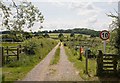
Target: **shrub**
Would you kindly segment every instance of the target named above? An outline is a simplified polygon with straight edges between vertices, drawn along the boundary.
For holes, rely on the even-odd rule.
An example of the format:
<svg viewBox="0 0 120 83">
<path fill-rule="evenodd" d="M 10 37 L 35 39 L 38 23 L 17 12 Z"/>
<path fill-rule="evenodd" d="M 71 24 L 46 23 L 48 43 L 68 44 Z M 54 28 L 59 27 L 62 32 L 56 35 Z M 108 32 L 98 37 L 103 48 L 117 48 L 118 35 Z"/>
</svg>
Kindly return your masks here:
<svg viewBox="0 0 120 83">
<path fill-rule="evenodd" d="M 24 51 L 26 54 L 33 55 L 35 54 L 35 50 L 39 45 L 36 38 L 31 38 L 33 39 L 26 40 L 23 44 L 24 48 L 25 47 Z"/>
<path fill-rule="evenodd" d="M 54 44 L 57 44 L 53 41 L 45 38 L 40 39 L 36 38 L 31 38 L 31 39 L 24 41 L 23 46 L 25 47 L 24 52 L 29 55 L 33 55 L 42 51 L 43 50 L 43 51 L 47 51 L 48 49 L 45 48 L 48 48 L 49 45 L 50 49 Z M 45 49 L 43 49 L 44 47 Z M 41 50 L 41 48 L 42 48 L 42 49 Z"/>
<path fill-rule="evenodd" d="M 75 34 L 72 32 L 70 35 L 70 37 L 75 37 Z"/>
<path fill-rule="evenodd" d="M 43 36 L 46 38 L 50 38 L 49 34 L 47 33 L 46 32 Z"/>
<path fill-rule="evenodd" d="M 64 46 L 67 46 L 66 42 L 65 44 L 64 42 Z"/>
</svg>

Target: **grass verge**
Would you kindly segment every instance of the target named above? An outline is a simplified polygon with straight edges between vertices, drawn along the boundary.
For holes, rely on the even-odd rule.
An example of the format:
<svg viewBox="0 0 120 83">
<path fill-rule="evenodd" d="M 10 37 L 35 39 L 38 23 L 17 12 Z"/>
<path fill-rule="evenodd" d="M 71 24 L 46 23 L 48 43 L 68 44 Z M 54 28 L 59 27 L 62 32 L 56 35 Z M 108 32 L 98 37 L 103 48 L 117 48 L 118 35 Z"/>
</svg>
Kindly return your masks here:
<svg viewBox="0 0 120 83">
<path fill-rule="evenodd" d="M 56 50 L 55 54 L 53 59 L 51 60 L 50 65 L 53 65 L 58 63 L 60 59 L 60 48 L 59 46 Z"/>
<path fill-rule="evenodd" d="M 65 47 L 65 50 L 69 60 L 74 63 L 75 68 L 79 71 L 79 74 L 82 79 L 87 80 L 92 80 L 96 79 L 94 78 L 96 74 L 96 60 L 92 59 L 89 59 L 88 62 L 88 74 L 85 74 L 85 65 L 86 61 L 85 63 L 85 58 L 86 57 L 82 56 L 82 61 L 79 60 L 79 53 L 76 54 L 78 55 L 74 55 L 74 54 L 73 50 L 68 48 L 69 47 Z"/>
</svg>

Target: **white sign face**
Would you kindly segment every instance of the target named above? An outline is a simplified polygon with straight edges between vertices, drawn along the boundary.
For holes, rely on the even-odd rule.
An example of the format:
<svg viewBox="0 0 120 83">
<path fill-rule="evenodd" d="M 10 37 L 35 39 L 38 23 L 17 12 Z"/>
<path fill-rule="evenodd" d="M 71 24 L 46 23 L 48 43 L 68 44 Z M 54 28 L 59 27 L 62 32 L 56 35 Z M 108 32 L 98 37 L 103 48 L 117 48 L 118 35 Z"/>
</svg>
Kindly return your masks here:
<svg viewBox="0 0 120 83">
<path fill-rule="evenodd" d="M 109 39 L 110 35 L 109 31 L 104 30 L 100 32 L 100 37 L 102 40 L 106 40 Z"/>
</svg>

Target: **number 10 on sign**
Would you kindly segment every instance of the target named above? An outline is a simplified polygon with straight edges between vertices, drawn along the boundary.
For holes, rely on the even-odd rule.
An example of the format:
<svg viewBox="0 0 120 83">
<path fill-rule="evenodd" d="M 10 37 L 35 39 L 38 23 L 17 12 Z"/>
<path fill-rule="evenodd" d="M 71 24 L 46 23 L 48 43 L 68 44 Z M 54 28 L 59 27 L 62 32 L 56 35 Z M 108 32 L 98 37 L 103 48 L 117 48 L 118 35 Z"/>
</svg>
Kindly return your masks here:
<svg viewBox="0 0 120 83">
<path fill-rule="evenodd" d="M 104 30 L 100 32 L 100 37 L 103 41 L 104 39 L 104 53 L 106 53 L 106 40 L 109 39 L 110 35 L 109 31 L 105 30 Z"/>
</svg>

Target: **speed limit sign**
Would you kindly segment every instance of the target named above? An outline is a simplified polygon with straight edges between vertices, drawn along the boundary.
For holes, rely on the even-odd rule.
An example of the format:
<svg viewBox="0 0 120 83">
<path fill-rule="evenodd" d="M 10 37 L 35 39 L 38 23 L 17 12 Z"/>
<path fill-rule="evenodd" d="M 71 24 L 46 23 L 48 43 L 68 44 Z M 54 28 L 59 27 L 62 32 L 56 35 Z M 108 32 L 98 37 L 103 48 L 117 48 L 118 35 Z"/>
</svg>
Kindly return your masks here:
<svg viewBox="0 0 120 83">
<path fill-rule="evenodd" d="M 105 40 L 109 39 L 110 35 L 109 31 L 105 30 L 104 30 L 100 32 L 100 38 L 103 40 Z"/>
</svg>

